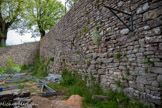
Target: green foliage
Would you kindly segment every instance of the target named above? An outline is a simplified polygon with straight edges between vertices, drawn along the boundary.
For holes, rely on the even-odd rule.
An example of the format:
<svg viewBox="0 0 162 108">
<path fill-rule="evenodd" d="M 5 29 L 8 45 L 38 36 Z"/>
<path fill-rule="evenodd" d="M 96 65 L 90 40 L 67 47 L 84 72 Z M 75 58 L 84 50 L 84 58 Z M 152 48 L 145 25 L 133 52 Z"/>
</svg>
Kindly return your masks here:
<svg viewBox="0 0 162 108">
<path fill-rule="evenodd" d="M 145 72 L 148 73 L 149 72 L 149 68 L 147 68 L 149 67 L 145 68 Z"/>
<path fill-rule="evenodd" d="M 115 81 L 116 86 L 121 87 L 121 82 L 119 81 Z"/>
<path fill-rule="evenodd" d="M 123 81 L 129 82 L 130 81 L 126 78 L 122 78 Z"/>
<path fill-rule="evenodd" d="M 100 6 L 99 4 L 99 0 L 97 0 L 96 2 L 96 6 L 98 10 Z"/>
<path fill-rule="evenodd" d="M 115 57 L 118 59 L 120 59 L 121 55 L 119 52 L 115 54 Z"/>
<path fill-rule="evenodd" d="M 8 67 L 14 67 L 15 65 L 15 60 L 10 58 L 11 57 L 6 57 L 7 68 Z"/>
<path fill-rule="evenodd" d="M 24 85 L 20 86 L 19 85 L 18 89 L 24 89 Z"/>
<path fill-rule="evenodd" d="M 90 20 L 88 18 L 87 23 L 88 24 L 90 24 Z"/>
<path fill-rule="evenodd" d="M 100 28 L 100 26 L 97 26 L 96 29 L 98 32 Z"/>
<path fill-rule="evenodd" d="M 1 25 L 0 28 L 1 32 L 0 30 L 0 39 L 4 38 L 2 39 L 5 39 L 3 40 L 4 41 L 0 40 L 0 46 L 1 44 L 4 48 L 6 41 L 5 43 L 6 39 L 5 38 L 7 38 L 7 33 L 9 28 L 12 29 L 17 29 L 21 27 L 16 23 L 19 23 L 23 20 L 21 20 L 25 6 L 26 2 L 26 0 L 0 0 L 0 25 Z"/>
<path fill-rule="evenodd" d="M 32 65 L 32 69 L 29 71 L 31 72 L 33 76 L 40 77 L 46 77 L 48 75 L 47 70 L 51 61 L 55 60 L 50 58 L 48 59 L 50 60 L 45 60 L 45 59 L 43 56 L 41 59 L 39 55 L 36 55 L 36 59 L 34 64 Z"/>
<path fill-rule="evenodd" d="M 0 68 L 0 74 L 5 74 L 7 70 L 7 68 Z"/>
<path fill-rule="evenodd" d="M 93 59 L 93 55 L 92 55 L 88 58 Z"/>
<path fill-rule="evenodd" d="M 7 68 L 7 72 L 16 72 L 14 71 L 19 72 L 21 71 L 21 67 L 20 66 L 15 64 L 15 60 L 10 58 L 11 57 L 6 57 Z"/>
<path fill-rule="evenodd" d="M 126 68 L 126 75 L 128 75 L 129 77 L 130 73 L 129 71 L 131 70 L 128 68 Z"/>
<path fill-rule="evenodd" d="M 83 81 L 81 76 L 79 75 L 75 72 L 71 72 L 67 70 L 64 70 L 62 73 L 63 80 L 58 84 L 53 83 L 49 84 L 50 87 L 57 91 L 62 91 L 66 96 L 70 96 L 76 94 L 77 94 L 83 97 L 84 98 L 83 101 L 82 107 L 85 108 L 145 108 L 145 106 L 139 102 L 135 100 L 130 100 L 123 92 L 119 92 L 110 90 L 108 90 L 104 92 L 102 88 L 97 84 L 94 83 L 94 79 L 91 75 L 91 82 L 90 80 L 92 86 L 86 86 L 86 81 Z M 93 94 L 94 95 L 99 95 L 107 96 L 110 98 L 107 100 L 92 99 Z M 87 78 L 89 77 L 85 76 L 87 80 Z"/>
<path fill-rule="evenodd" d="M 0 44 L 0 47 L 9 47 L 5 44 Z"/>
<path fill-rule="evenodd" d="M 90 13 L 87 11 L 86 10 L 85 15 L 88 15 Z"/>
<path fill-rule="evenodd" d="M 138 45 L 137 48 L 141 48 L 141 45 Z"/>
<path fill-rule="evenodd" d="M 77 0 L 66 0 L 68 8 L 71 8 L 73 5 Z"/>
<path fill-rule="evenodd" d="M 86 34 L 88 32 L 86 27 L 83 27 L 82 32 Z"/>
<path fill-rule="evenodd" d="M 23 32 L 29 30 L 32 32 L 32 36 L 35 37 L 35 36 L 39 36 L 43 37 L 46 33 L 47 32 L 59 21 L 64 14 L 65 7 L 64 7 L 60 1 L 56 0 L 28 0 L 27 4 L 26 2 L 26 6 L 25 15 L 22 17 L 24 18 L 24 22 L 23 24 L 21 23 L 23 25 L 21 31 L 19 32 Z"/>
<path fill-rule="evenodd" d="M 97 45 L 99 45 L 99 44 L 101 40 L 101 35 L 100 37 L 99 32 L 97 28 L 94 30 L 93 30 L 91 34 L 93 42 Z"/>
</svg>

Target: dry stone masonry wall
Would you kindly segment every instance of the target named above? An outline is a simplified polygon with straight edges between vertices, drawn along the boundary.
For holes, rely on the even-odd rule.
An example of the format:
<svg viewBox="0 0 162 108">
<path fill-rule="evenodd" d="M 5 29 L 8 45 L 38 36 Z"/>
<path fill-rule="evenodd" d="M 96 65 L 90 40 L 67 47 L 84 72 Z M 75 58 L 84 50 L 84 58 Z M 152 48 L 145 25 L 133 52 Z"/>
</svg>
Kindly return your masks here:
<svg viewBox="0 0 162 108">
<path fill-rule="evenodd" d="M 6 47 L 0 47 L 0 67 L 5 67 L 7 65 L 6 61 L 6 57 L 7 58 L 9 57 L 10 59 L 15 61 L 15 64 L 23 65 L 24 64 L 32 64 L 34 63 L 36 54 L 40 53 L 39 52 L 39 42 L 36 42 L 32 43 L 27 43 L 22 45 L 18 45 Z"/>
<path fill-rule="evenodd" d="M 73 69 L 78 71 L 84 78 L 91 75 L 105 88 L 110 88 L 119 90 L 123 90 L 128 96 L 139 100 L 147 105 L 162 105 L 161 101 L 162 99 L 162 32 L 161 34 L 162 26 L 162 0 L 79 0 L 72 8 L 52 30 L 44 37 L 40 43 L 40 55 L 47 58 L 54 57 L 55 61 L 51 65 L 51 71 L 58 73 L 63 69 Z M 122 11 L 129 13 L 133 15 L 133 32 L 123 25 L 118 18 L 111 13 L 111 11 L 103 6 L 103 4 Z M 130 27 L 129 16 L 123 14 L 118 12 L 114 12 Z"/>
</svg>

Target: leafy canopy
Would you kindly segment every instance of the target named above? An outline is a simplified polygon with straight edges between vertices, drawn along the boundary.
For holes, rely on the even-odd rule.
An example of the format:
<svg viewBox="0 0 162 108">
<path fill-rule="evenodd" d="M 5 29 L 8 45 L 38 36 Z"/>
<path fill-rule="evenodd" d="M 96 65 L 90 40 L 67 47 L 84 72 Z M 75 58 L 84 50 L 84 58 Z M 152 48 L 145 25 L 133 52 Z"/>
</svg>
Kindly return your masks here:
<svg viewBox="0 0 162 108">
<path fill-rule="evenodd" d="M 51 29 L 61 18 L 64 14 L 64 6 L 59 1 L 55 0 L 28 0 L 28 2 L 26 8 L 24 19 L 26 19 L 23 22 L 23 29 L 20 31 L 28 30 L 32 31 L 33 36 L 39 36 L 43 37 L 43 35 Z M 23 33 L 22 31 L 21 33 Z"/>
</svg>

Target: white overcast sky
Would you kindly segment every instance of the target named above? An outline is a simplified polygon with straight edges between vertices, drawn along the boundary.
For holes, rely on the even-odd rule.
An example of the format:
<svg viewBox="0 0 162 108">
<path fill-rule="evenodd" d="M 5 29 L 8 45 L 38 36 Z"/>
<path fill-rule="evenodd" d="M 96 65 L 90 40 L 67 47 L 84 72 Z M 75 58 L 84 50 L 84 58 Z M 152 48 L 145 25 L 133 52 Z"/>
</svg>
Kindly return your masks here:
<svg viewBox="0 0 162 108">
<path fill-rule="evenodd" d="M 7 45 L 15 45 L 22 44 L 28 42 L 32 42 L 41 40 L 40 39 L 40 37 L 32 38 L 31 37 L 31 33 L 27 33 L 22 36 L 18 34 L 18 33 L 13 30 L 10 30 L 7 35 L 7 42 L 6 40 Z M 65 0 L 58 0 L 61 1 L 63 5 L 65 4 Z"/>
</svg>

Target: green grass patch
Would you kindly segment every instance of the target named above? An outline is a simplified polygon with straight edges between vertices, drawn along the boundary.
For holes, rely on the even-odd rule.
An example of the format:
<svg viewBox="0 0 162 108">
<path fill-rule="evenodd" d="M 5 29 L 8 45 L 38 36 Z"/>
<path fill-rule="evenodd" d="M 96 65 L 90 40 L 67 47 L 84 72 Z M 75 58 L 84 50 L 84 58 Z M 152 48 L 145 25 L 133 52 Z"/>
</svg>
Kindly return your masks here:
<svg viewBox="0 0 162 108">
<path fill-rule="evenodd" d="M 83 81 L 80 75 L 79 75 L 75 72 L 70 72 L 66 70 L 65 69 L 62 73 L 63 80 L 59 82 L 61 83 L 60 84 L 54 83 L 50 83 L 49 86 L 55 90 L 58 91 L 62 91 L 67 96 L 76 95 L 76 94 L 81 96 L 84 98 L 83 101 L 82 107 L 85 108 L 145 108 L 145 106 L 139 102 L 135 100 L 130 100 L 123 92 L 119 92 L 110 90 L 104 91 L 103 90 L 99 85 L 94 83 L 94 79 L 91 75 L 91 82 L 90 86 L 87 87 L 86 84 L 87 84 L 86 81 Z M 92 99 L 93 94 L 94 95 L 99 95 L 107 96 L 110 98 L 107 100 Z"/>
</svg>

